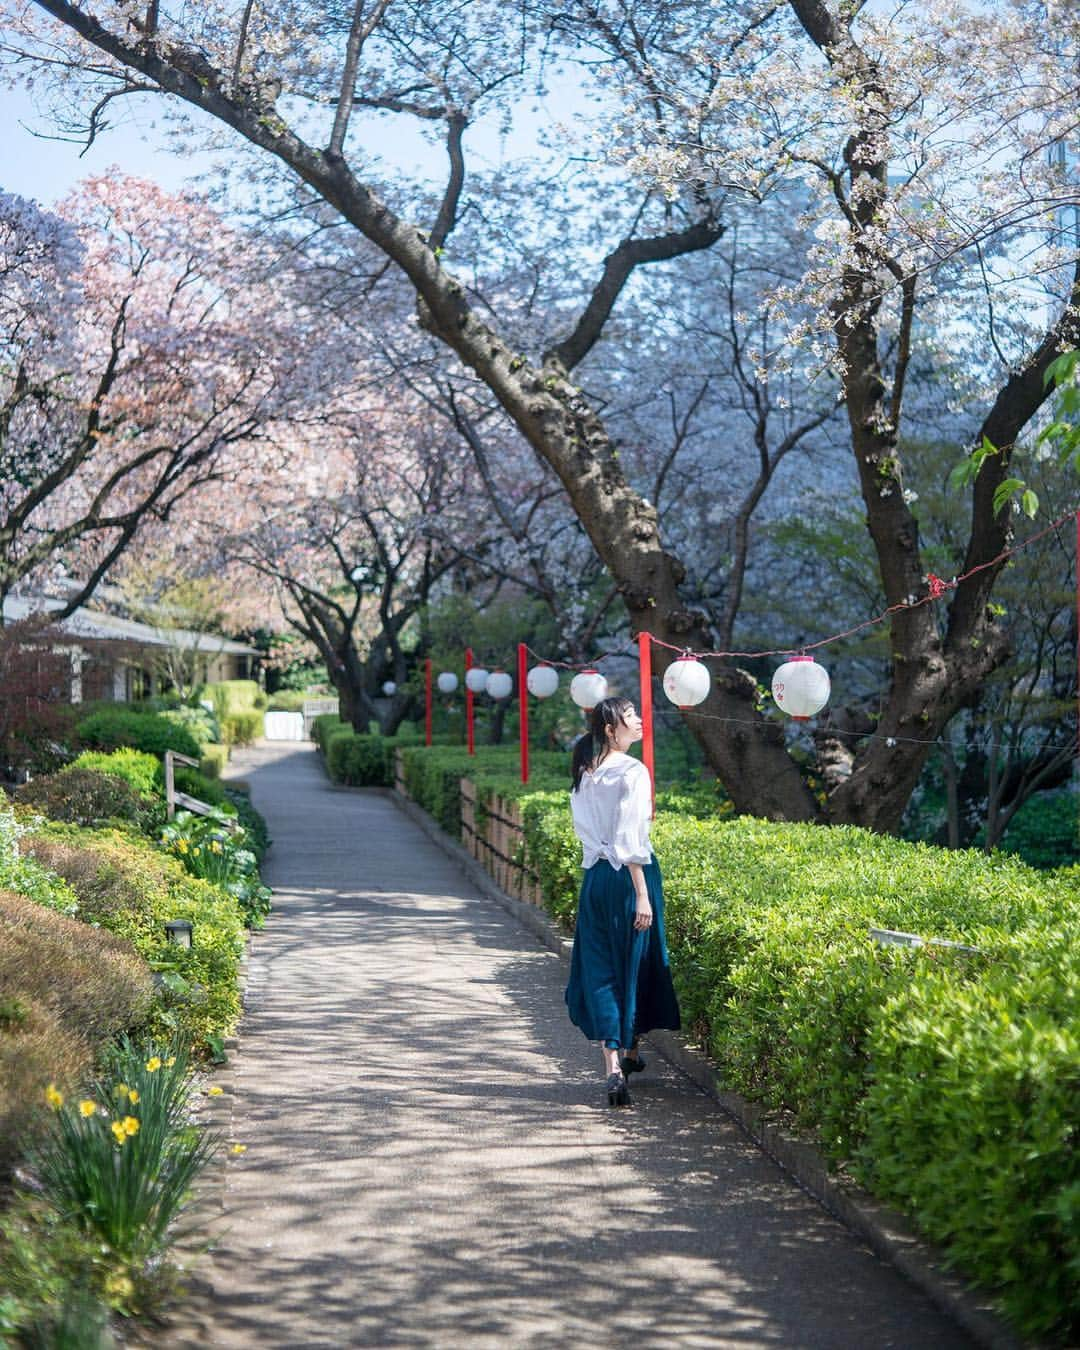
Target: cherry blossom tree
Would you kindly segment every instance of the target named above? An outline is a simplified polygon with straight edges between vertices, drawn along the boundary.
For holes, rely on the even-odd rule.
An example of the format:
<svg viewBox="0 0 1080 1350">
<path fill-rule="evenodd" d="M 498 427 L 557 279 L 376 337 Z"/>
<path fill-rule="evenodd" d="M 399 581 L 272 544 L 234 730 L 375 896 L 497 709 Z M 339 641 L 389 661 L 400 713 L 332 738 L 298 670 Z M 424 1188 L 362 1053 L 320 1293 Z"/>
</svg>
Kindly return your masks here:
<svg viewBox="0 0 1080 1350">
<path fill-rule="evenodd" d="M 253 450 L 268 422 L 318 386 L 293 346 L 273 285 L 257 280 L 252 249 L 209 209 L 189 199 L 166 195 L 151 184 L 130 179 L 91 180 L 52 216 L 17 198 L 0 198 L 0 266 L 5 274 L 0 311 L 3 345 L 0 370 L 0 598 L 29 578 L 47 587 L 50 567 L 75 578 L 56 617 L 64 617 L 84 602 L 147 522 L 166 523 L 189 493 L 226 481 L 236 456 Z"/>
<path fill-rule="evenodd" d="M 318 216 L 327 209 L 365 240 L 372 278 L 391 265 L 415 292 L 419 320 L 479 381 L 558 481 L 617 587 L 632 624 L 677 647 L 712 648 L 720 634 L 686 590 L 688 564 L 673 551 L 655 507 L 628 475 L 610 425 L 583 380 L 641 270 L 707 253 L 729 232 L 735 201 L 758 205 L 762 237 L 789 218 L 800 195 L 806 259 L 798 277 L 767 280 L 753 316 L 736 324 L 739 347 L 760 381 L 783 360 L 805 380 L 831 371 L 846 410 L 850 449 L 892 617 L 890 672 L 877 736 L 857 743 L 823 806 L 814 795 L 777 722 L 759 711 L 757 681 L 734 665 L 716 666 L 712 696 L 691 724 L 739 807 L 767 815 L 896 826 L 933 737 L 1004 657 L 1007 643 L 986 608 L 1013 517 L 993 507 L 1020 438 L 1047 398 L 1043 376 L 1057 351 L 1076 341 L 1076 244 L 1045 225 L 1072 195 L 1044 152 L 1072 130 L 1077 63 L 1061 57 L 1078 21 L 1023 0 L 988 9 L 972 0 L 870 6 L 812 0 L 771 3 L 596 0 L 513 11 L 483 0 L 437 15 L 425 6 L 356 3 L 343 13 L 297 4 L 286 11 L 198 9 L 171 18 L 155 5 L 39 0 L 12 6 L 13 58 L 60 71 L 91 97 L 90 135 L 111 100 L 147 86 L 179 100 L 233 131 L 284 174 L 271 182 L 278 201 Z M 541 307 L 529 291 L 510 298 L 489 284 L 516 241 L 503 230 L 457 250 L 490 201 L 498 174 L 469 178 L 465 136 L 482 115 L 504 116 L 538 80 L 559 78 L 550 51 L 590 79 L 600 98 L 589 175 L 578 199 L 595 207 L 569 246 L 568 174 L 535 177 L 501 187 L 519 194 L 518 232 L 535 228 L 567 266 L 538 270 L 540 289 L 554 272 L 559 282 Z M 925 333 L 949 330 L 968 355 L 956 411 L 973 445 L 993 447 L 971 489 L 972 522 L 959 583 L 946 607 L 914 606 L 928 585 L 898 448 Z M 370 133 L 391 118 L 443 135 L 449 170 L 439 195 L 380 170 Z"/>
</svg>

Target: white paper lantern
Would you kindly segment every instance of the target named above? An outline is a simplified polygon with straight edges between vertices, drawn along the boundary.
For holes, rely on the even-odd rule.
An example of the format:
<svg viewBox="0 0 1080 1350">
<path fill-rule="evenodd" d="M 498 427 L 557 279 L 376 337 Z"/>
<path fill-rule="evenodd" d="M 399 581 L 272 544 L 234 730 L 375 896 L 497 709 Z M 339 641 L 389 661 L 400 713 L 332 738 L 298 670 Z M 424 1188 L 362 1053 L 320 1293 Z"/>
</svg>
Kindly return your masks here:
<svg viewBox="0 0 1080 1350">
<path fill-rule="evenodd" d="M 397 686 L 395 681 L 391 680 L 386 680 L 382 686 L 382 691 L 385 696 L 391 697 L 397 692 Z"/>
<path fill-rule="evenodd" d="M 806 720 L 817 714 L 828 702 L 831 686 L 827 671 L 809 656 L 797 656 L 776 669 L 772 681 L 772 691 L 775 702 L 780 709 L 795 720 Z"/>
<path fill-rule="evenodd" d="M 493 698 L 497 700 L 509 697 L 513 690 L 513 680 L 509 674 L 500 670 L 496 670 L 489 675 L 486 682 L 486 692 Z"/>
<path fill-rule="evenodd" d="M 527 687 L 529 692 L 539 699 L 547 698 L 557 692 L 559 685 L 559 676 L 557 670 L 550 665 L 543 664 L 532 668 L 527 674 Z"/>
<path fill-rule="evenodd" d="M 466 687 L 475 694 L 484 693 L 489 673 L 486 669 L 479 667 L 472 667 L 466 674 Z"/>
<path fill-rule="evenodd" d="M 570 689 L 571 698 L 580 707 L 588 712 L 607 696 L 608 686 L 605 677 L 595 670 L 585 670 L 576 675 L 571 682 Z"/>
<path fill-rule="evenodd" d="M 670 663 L 663 678 L 664 691 L 669 700 L 681 709 L 698 705 L 708 696 L 712 680 L 704 664 L 692 657 L 683 656 Z"/>
<path fill-rule="evenodd" d="M 441 672 L 437 678 L 437 687 L 440 692 L 448 695 L 454 693 L 458 686 L 458 679 L 455 673 L 449 672 Z"/>
</svg>

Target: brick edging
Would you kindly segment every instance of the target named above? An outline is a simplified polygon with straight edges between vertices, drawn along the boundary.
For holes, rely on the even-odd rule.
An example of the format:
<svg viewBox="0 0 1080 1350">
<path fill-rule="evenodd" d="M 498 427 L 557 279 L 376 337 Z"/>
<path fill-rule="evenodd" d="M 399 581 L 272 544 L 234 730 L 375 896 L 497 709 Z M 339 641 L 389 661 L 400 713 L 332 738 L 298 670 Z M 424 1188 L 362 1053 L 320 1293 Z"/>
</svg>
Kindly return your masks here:
<svg viewBox="0 0 1080 1350">
<path fill-rule="evenodd" d="M 850 1181 L 830 1175 L 824 1157 L 810 1141 L 770 1121 L 763 1107 L 726 1088 L 704 1053 L 688 1045 L 680 1035 L 665 1031 L 649 1032 L 648 1043 L 713 1098 L 746 1135 L 830 1213 L 920 1289 L 942 1311 L 948 1315 L 984 1350 L 1032 1350 L 1037 1343 L 1020 1339 L 985 1298 L 946 1268 L 943 1256 L 915 1232 L 905 1218 Z M 393 789 L 370 789 L 390 798 L 439 847 L 456 862 L 476 888 L 516 918 L 568 967 L 572 944 L 545 911 L 505 893 L 474 858 L 415 803 Z"/>
</svg>

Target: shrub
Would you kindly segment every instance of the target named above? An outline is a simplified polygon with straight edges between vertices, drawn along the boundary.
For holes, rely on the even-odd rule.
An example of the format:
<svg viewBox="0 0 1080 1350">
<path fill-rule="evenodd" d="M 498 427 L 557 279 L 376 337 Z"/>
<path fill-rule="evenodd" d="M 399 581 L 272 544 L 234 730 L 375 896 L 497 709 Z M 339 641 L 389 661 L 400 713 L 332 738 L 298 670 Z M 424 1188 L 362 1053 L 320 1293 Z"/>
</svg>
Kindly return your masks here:
<svg viewBox="0 0 1080 1350">
<path fill-rule="evenodd" d="M 231 1031 L 239 1012 L 237 970 L 244 943 L 242 919 L 235 901 L 210 884 L 187 874 L 180 864 L 148 840 L 111 830 L 80 830 L 72 826 L 51 823 L 26 836 L 22 843 L 45 867 L 63 877 L 77 896 L 80 917 L 130 941 L 154 969 L 162 972 L 164 983 L 151 1025 L 166 1034 L 179 1027 L 195 1042 Z M 166 920 L 187 919 L 193 923 L 193 947 L 188 950 L 167 942 L 164 927 Z"/>
<path fill-rule="evenodd" d="M 21 1152 L 30 1133 L 43 1117 L 42 1089 L 48 1081 L 70 1084 L 84 1071 L 103 1044 L 120 1032 L 135 1027 L 148 1015 L 152 1000 L 151 972 L 129 942 L 42 908 L 32 901 L 9 892 L 0 892 L 0 1113 L 0 1170 L 7 1171 Z"/>
<path fill-rule="evenodd" d="M 177 764 L 174 768 L 174 784 L 176 789 L 211 806 L 218 807 L 228 805 L 224 785 L 218 780 L 206 777 L 200 770 Z"/>
<path fill-rule="evenodd" d="M 136 750 L 124 748 L 109 752 L 83 751 L 64 771 L 85 770 L 122 777 L 144 800 L 151 801 L 161 796 L 163 777 L 161 760 L 156 756 Z"/>
<path fill-rule="evenodd" d="M 228 762 L 230 753 L 228 746 L 220 744 L 203 744 L 202 749 L 199 771 L 204 777 L 215 780 L 220 778 L 223 771 Z"/>
<path fill-rule="evenodd" d="M 28 823 L 19 822 L 12 808 L 3 805 L 0 800 L 0 889 L 12 891 L 30 899 L 43 907 L 68 917 L 75 917 L 79 910 L 78 899 L 71 887 L 59 877 L 44 867 L 32 856 L 27 856 L 20 844 L 21 839 L 33 830 L 36 818 L 31 816 Z"/>
<path fill-rule="evenodd" d="M 40 777 L 21 787 L 17 794 L 18 800 L 39 810 L 52 819 L 83 825 L 95 825 L 110 820 L 119 820 L 139 828 L 145 814 L 145 801 L 123 777 L 80 768 Z"/>
<path fill-rule="evenodd" d="M 191 875 L 210 881 L 235 899 L 249 928 L 259 928 L 270 911 L 271 890 L 262 884 L 258 875 L 256 854 L 247 847 L 245 831 L 237 827 L 233 818 L 220 811 L 210 816 L 195 815 L 189 812 L 179 812 L 163 829 L 161 839 L 166 850 L 176 857 Z"/>
<path fill-rule="evenodd" d="M 267 710 L 284 711 L 303 711 L 304 705 L 311 696 L 303 690 L 282 689 L 269 696 Z"/>
<path fill-rule="evenodd" d="M 335 782 L 357 786 L 390 786 L 393 782 L 393 740 L 378 736 L 358 736 L 349 728 L 344 727 L 330 731 L 326 744 L 326 764 L 328 773 Z"/>
<path fill-rule="evenodd" d="M 209 710 L 200 706 L 180 705 L 180 706 L 162 711 L 159 715 L 170 721 L 187 729 L 200 747 L 219 741 L 221 733 L 216 716 Z"/>
<path fill-rule="evenodd" d="M 249 745 L 263 734 L 264 716 L 262 711 L 242 711 L 223 715 L 220 719 L 221 739 L 226 746 Z"/>
<path fill-rule="evenodd" d="M 265 710 L 267 706 L 267 697 L 256 681 L 249 680 L 232 680 L 207 684 L 205 688 L 205 696 L 213 703 L 215 712 L 219 720 L 231 714 Z"/>
<path fill-rule="evenodd" d="M 271 841 L 265 819 L 253 806 L 247 792 L 227 785 L 225 790 L 227 802 L 236 813 L 238 821 L 245 830 L 247 846 L 255 853 L 257 860 L 261 862 L 270 845 Z"/>
<path fill-rule="evenodd" d="M 325 754 L 327 739 L 330 733 L 338 728 L 346 729 L 352 731 L 349 723 L 345 722 L 336 714 L 322 714 L 315 717 L 312 721 L 312 737 Z"/>
<path fill-rule="evenodd" d="M 80 721 L 76 728 L 76 737 L 80 746 L 88 749 L 111 750 L 126 747 L 161 757 L 168 748 L 197 759 L 199 752 L 199 745 L 187 729 L 156 713 L 141 713 L 119 707 L 99 710 Z"/>
</svg>

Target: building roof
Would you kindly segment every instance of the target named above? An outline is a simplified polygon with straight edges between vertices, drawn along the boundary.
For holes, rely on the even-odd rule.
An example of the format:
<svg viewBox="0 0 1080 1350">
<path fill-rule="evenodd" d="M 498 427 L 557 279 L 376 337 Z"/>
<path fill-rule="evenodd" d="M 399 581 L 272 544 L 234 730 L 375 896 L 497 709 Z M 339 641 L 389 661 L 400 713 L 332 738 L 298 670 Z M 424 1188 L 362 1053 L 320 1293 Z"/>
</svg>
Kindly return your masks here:
<svg viewBox="0 0 1080 1350">
<path fill-rule="evenodd" d="M 145 647 L 178 647 L 212 656 L 220 654 L 262 656 L 262 652 L 255 648 L 219 635 L 163 626 L 150 625 L 103 612 L 80 607 L 69 617 L 58 622 L 56 627 L 73 638 L 83 638 L 89 641 L 120 641 Z M 5 622 L 15 622 L 38 616 L 47 617 L 48 613 L 63 608 L 63 600 L 38 595 L 9 596 L 4 600 L 3 617 Z"/>
</svg>

